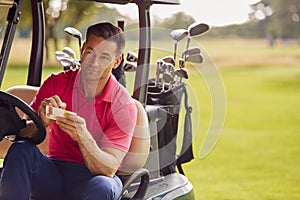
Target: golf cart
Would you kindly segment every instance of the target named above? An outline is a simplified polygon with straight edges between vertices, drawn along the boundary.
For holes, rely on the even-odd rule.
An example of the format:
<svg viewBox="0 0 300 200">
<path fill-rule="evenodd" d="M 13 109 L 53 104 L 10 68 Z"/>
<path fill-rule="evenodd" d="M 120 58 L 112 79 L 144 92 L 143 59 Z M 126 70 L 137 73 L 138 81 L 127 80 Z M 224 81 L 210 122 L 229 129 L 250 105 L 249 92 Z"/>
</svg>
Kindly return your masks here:
<svg viewBox="0 0 300 200">
<path fill-rule="evenodd" d="M 193 188 L 180 165 L 193 159 L 193 155 L 191 143 L 191 108 L 188 104 L 186 87 L 182 79 L 188 78 L 183 64 L 187 61 L 201 63 L 202 59 L 197 48 L 185 52 L 183 58 L 179 61 L 181 70 L 176 72 L 172 66 L 176 62 L 169 57 L 162 58 L 157 64 L 157 77 L 149 78 L 151 43 L 150 18 L 149 9 L 154 4 L 180 4 L 179 0 L 96 0 L 96 2 L 123 4 L 136 4 L 139 12 L 139 48 L 136 60 L 137 64 L 135 71 L 134 91 L 132 96 L 141 106 L 141 117 L 146 117 L 141 126 L 147 126 L 143 130 L 143 139 L 131 143 L 138 146 L 133 150 L 139 149 L 137 157 L 128 158 L 128 162 L 141 161 L 137 164 L 131 164 L 131 172 L 121 176 L 124 184 L 123 191 L 119 199 L 194 199 Z M 4 144 L 5 139 L 17 140 L 20 129 L 24 127 L 24 123 L 16 113 L 16 107 L 33 119 L 39 130 L 39 136 L 31 140 L 42 149 L 47 145 L 46 131 L 40 119 L 28 105 L 41 83 L 44 49 L 45 34 L 43 0 L 31 0 L 32 16 L 33 21 L 32 46 L 26 86 L 16 86 L 0 92 L 0 135 L 1 139 L 0 150 L 8 148 L 9 144 Z M 0 0 L 0 6 L 8 8 L 7 26 L 2 46 L 0 65 L 0 87 L 2 82 L 15 32 L 21 10 L 23 0 L 6 1 Z M 187 36 L 189 40 L 193 36 L 207 31 L 210 27 L 202 23 L 190 26 L 188 30 L 175 30 L 170 36 L 177 42 Z M 176 137 L 178 129 L 179 112 L 182 103 L 186 109 L 184 139 L 180 154 L 176 155 Z M 178 81 L 174 81 L 174 75 L 179 77 Z M 7 119 L 14 119 L 8 123 Z M 176 165 L 179 172 L 175 171 Z M 16 137 L 11 137 L 12 133 Z"/>
</svg>

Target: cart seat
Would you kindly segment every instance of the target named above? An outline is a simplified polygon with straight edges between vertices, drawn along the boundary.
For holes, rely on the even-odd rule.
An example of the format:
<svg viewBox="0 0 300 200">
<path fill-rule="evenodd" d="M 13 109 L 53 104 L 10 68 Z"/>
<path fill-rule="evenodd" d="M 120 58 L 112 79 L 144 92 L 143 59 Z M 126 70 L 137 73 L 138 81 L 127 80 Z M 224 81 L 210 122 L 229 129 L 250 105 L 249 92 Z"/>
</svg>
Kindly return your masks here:
<svg viewBox="0 0 300 200">
<path fill-rule="evenodd" d="M 133 173 L 144 166 L 147 160 L 150 150 L 150 133 L 147 114 L 142 104 L 137 100 L 133 99 L 138 111 L 137 116 L 136 126 L 135 127 L 131 144 L 128 152 L 124 158 L 122 164 L 121 168 L 119 170 L 118 175 L 129 175 Z"/>
</svg>

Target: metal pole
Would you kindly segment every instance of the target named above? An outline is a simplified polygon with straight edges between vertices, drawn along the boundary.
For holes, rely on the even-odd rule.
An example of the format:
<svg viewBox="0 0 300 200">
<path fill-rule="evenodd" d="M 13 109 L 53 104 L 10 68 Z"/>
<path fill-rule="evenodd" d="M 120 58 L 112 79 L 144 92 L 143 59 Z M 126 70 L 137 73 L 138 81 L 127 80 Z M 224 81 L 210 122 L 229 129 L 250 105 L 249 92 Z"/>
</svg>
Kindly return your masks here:
<svg viewBox="0 0 300 200">
<path fill-rule="evenodd" d="M 28 76 L 27 85 L 36 86 L 40 86 L 41 82 L 42 70 L 43 61 L 44 57 L 45 32 L 44 15 L 44 11 L 43 4 L 42 0 L 31 0 L 32 14 L 33 27 L 32 40 L 32 45 L 30 61 L 28 73 Z"/>
<path fill-rule="evenodd" d="M 1 48 L 0 65 L 0 89 L 1 87 L 2 82 L 4 75 L 4 74 L 6 67 L 11 48 L 15 33 L 17 24 L 18 24 L 20 17 L 21 12 L 22 0 L 15 0 L 14 2 L 10 2 L 12 3 L 12 7 L 9 10 L 7 18 L 8 23 L 7 27 L 3 41 L 2 50 Z"/>
<path fill-rule="evenodd" d="M 151 39 L 150 22 L 150 16 L 149 11 L 151 4 L 146 0 L 135 0 L 134 2 L 138 5 L 139 13 L 139 47 L 137 67 L 134 88 L 133 98 L 137 99 L 138 100 L 145 106 L 147 101 L 147 96 L 148 80 L 150 64 Z"/>
</svg>

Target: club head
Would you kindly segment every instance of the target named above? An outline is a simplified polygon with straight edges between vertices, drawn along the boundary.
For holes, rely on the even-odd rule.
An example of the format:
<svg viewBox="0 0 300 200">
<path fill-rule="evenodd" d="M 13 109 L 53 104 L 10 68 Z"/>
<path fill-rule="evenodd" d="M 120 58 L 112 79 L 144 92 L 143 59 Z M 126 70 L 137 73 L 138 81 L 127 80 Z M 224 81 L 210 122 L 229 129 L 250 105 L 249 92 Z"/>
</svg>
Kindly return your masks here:
<svg viewBox="0 0 300 200">
<path fill-rule="evenodd" d="M 168 72 L 172 75 L 174 74 L 174 70 L 175 66 L 173 64 L 169 63 L 166 62 L 164 68 L 165 66 L 165 68 L 167 71 Z"/>
<path fill-rule="evenodd" d="M 163 61 L 167 63 L 169 63 L 175 66 L 175 61 L 173 57 L 171 56 L 166 56 L 162 58 Z"/>
<path fill-rule="evenodd" d="M 79 61 L 75 59 L 67 58 L 61 58 L 59 61 L 62 66 L 64 67 L 68 67 L 73 66 L 71 67 L 76 68 L 77 66 L 79 67 L 81 65 Z"/>
<path fill-rule="evenodd" d="M 163 78 L 162 76 L 164 82 L 169 83 L 171 83 L 173 80 L 174 82 L 174 80 L 173 76 L 169 73 L 168 72 L 164 72 L 163 74 Z"/>
<path fill-rule="evenodd" d="M 81 49 L 82 33 L 77 29 L 73 27 L 66 27 L 64 30 L 66 33 L 78 39 L 79 49 L 79 54 L 81 50 Z"/>
<path fill-rule="evenodd" d="M 138 55 L 134 52 L 128 52 L 126 59 L 127 61 L 132 62 L 137 62 L 138 58 Z"/>
<path fill-rule="evenodd" d="M 186 68 L 182 68 L 180 69 L 179 69 L 175 71 L 175 75 L 176 75 L 181 78 L 188 79 L 188 70 Z"/>
<path fill-rule="evenodd" d="M 81 40 L 82 39 L 82 35 L 80 31 L 77 29 L 73 27 L 66 27 L 64 30 L 66 33 L 72 36 Z"/>
<path fill-rule="evenodd" d="M 170 37 L 177 42 L 178 42 L 183 39 L 188 35 L 188 31 L 184 29 L 177 29 L 170 32 Z"/>
<path fill-rule="evenodd" d="M 192 47 L 183 51 L 182 54 L 182 58 L 196 54 L 200 54 L 201 51 L 199 47 L 195 46 L 196 47 Z"/>
<path fill-rule="evenodd" d="M 123 67 L 124 69 L 124 71 L 128 72 L 132 72 L 136 71 L 137 66 L 136 65 L 135 63 L 127 62 L 126 62 Z"/>
<path fill-rule="evenodd" d="M 59 60 L 60 64 L 64 67 L 69 67 L 74 65 L 74 61 L 73 63 L 72 59 L 68 58 L 63 58 Z"/>
<path fill-rule="evenodd" d="M 195 55 L 191 55 L 186 57 L 186 61 L 194 63 L 202 63 L 203 62 L 203 58 L 201 54 L 193 54 Z"/>
<path fill-rule="evenodd" d="M 68 47 L 64 47 L 63 50 L 63 52 L 67 54 L 71 57 L 75 59 L 76 59 L 76 55 L 74 50 L 72 48 Z"/>
<path fill-rule="evenodd" d="M 162 64 L 160 65 L 161 69 L 162 72 L 166 72 L 168 70 L 169 66 L 167 65 L 170 64 L 163 61 L 159 64 Z"/>
<path fill-rule="evenodd" d="M 179 61 L 179 68 L 184 68 L 185 62 L 184 58 L 180 58 Z"/>
<path fill-rule="evenodd" d="M 194 23 L 192 24 L 188 27 L 188 36 L 191 37 L 200 35 L 206 32 L 212 28 L 207 24 L 203 23 Z"/>
<path fill-rule="evenodd" d="M 69 58 L 70 57 L 69 54 L 66 53 L 61 51 L 57 51 L 55 52 L 56 58 L 58 61 L 63 58 Z"/>
</svg>

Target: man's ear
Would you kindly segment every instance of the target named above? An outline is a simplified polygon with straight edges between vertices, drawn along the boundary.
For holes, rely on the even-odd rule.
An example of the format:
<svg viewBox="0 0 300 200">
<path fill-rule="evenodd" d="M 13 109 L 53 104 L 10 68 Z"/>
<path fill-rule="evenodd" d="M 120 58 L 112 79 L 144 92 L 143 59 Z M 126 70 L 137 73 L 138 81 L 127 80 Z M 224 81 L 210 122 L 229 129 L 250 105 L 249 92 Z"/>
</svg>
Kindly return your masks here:
<svg viewBox="0 0 300 200">
<path fill-rule="evenodd" d="M 122 61 L 123 57 L 122 59 L 122 55 L 120 55 L 120 56 L 116 58 L 114 65 L 113 69 L 114 68 L 115 69 L 119 66 Z"/>
<path fill-rule="evenodd" d="M 83 54 L 83 52 L 85 48 L 86 43 L 84 42 L 81 48 L 80 52 L 81 58 Z"/>
</svg>

